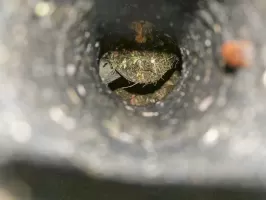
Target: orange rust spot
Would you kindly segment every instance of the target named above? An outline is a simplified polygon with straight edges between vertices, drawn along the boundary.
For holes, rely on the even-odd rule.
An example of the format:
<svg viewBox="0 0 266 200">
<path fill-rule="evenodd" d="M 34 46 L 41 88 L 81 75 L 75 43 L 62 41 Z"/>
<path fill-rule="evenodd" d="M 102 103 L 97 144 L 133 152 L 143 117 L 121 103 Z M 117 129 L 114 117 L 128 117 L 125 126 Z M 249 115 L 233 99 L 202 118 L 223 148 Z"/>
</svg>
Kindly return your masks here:
<svg viewBox="0 0 266 200">
<path fill-rule="evenodd" d="M 231 40 L 233 41 L 228 41 L 223 44 L 221 48 L 222 57 L 227 64 L 233 67 L 248 67 L 252 58 L 252 46 L 253 46 L 251 42 L 243 40 L 237 41 Z"/>
<path fill-rule="evenodd" d="M 145 43 L 146 41 L 146 37 L 141 36 L 143 35 L 139 35 L 135 37 L 136 42 L 141 43 Z"/>
<path fill-rule="evenodd" d="M 135 30 L 136 34 L 137 34 L 135 38 L 135 41 L 139 43 L 145 43 L 147 40 L 145 36 L 144 35 L 143 27 L 144 23 L 145 22 L 141 21 L 139 22 L 133 22 L 132 25 L 133 30 Z"/>
</svg>

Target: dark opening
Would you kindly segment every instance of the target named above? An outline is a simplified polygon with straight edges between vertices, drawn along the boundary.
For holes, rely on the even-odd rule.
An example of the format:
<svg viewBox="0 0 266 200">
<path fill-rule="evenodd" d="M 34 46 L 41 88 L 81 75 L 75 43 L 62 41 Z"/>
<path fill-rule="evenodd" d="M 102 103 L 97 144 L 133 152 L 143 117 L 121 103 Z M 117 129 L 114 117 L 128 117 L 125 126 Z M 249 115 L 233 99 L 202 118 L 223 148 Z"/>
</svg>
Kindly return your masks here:
<svg viewBox="0 0 266 200">
<path fill-rule="evenodd" d="M 112 67 L 120 77 L 110 82 L 108 86 L 111 90 L 123 100 L 132 105 L 141 106 L 157 102 L 164 99 L 175 87 L 178 80 L 181 75 L 182 63 L 182 58 L 178 43 L 174 38 L 167 33 L 157 29 L 156 25 L 144 20 L 138 21 L 121 21 L 104 26 L 100 31 L 106 33 L 100 40 L 100 46 L 99 63 L 106 54 L 117 53 L 115 58 L 109 56 Z M 134 54 L 134 59 L 143 62 L 143 70 L 129 66 Z M 149 69 L 151 64 L 150 65 L 151 56 L 154 56 L 154 63 L 152 68 L 159 68 L 154 70 L 156 74 L 151 71 L 144 71 Z M 125 65 L 125 69 L 120 70 L 116 70 L 117 66 L 122 65 L 122 61 L 126 60 L 128 65 Z M 138 79 L 137 77 L 142 75 L 147 72 L 147 81 Z M 156 78 L 157 72 L 163 74 L 157 77 Z M 168 61 L 173 56 L 176 58 Z M 127 66 L 131 69 L 127 71 Z M 118 54 L 124 54 L 123 57 Z"/>
</svg>

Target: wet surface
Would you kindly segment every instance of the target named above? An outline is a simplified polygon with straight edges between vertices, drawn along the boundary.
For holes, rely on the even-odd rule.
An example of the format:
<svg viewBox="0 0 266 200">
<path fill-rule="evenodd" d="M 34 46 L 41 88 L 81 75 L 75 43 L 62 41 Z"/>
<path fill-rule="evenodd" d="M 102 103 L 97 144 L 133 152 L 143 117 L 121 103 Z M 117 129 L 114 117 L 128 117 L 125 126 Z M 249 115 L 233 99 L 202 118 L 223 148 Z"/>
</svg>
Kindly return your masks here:
<svg viewBox="0 0 266 200">
<path fill-rule="evenodd" d="M 174 182 L 207 184 L 242 183 L 248 185 L 265 185 L 265 90 L 266 83 L 265 68 L 264 19 L 262 1 L 250 1 L 244 4 L 226 1 L 199 1 L 154 1 L 133 1 L 127 5 L 122 0 L 108 6 L 104 0 L 98 0 L 94 6 L 90 1 L 78 1 L 74 3 L 55 1 L 53 5 L 42 4 L 37 6 L 37 2 L 24 3 L 18 0 L 12 1 L 1 1 L 1 18 L 0 35 L 1 39 L 0 50 L 1 102 L 0 106 L 1 162 L 11 157 L 24 158 L 45 162 L 60 163 L 63 157 L 87 173 L 113 178 L 119 178 L 136 182 Z M 97 67 L 101 47 L 99 43 L 104 34 L 110 30 L 107 21 L 123 24 L 123 19 L 131 22 L 145 19 L 160 29 L 171 32 L 177 38 L 183 56 L 182 71 L 175 88 L 163 101 L 151 106 L 130 107 L 117 98 L 107 86 L 101 82 Z M 220 49 L 223 40 L 238 39 L 253 41 L 256 46 L 254 67 L 229 76 L 224 73 Z M 134 34 L 133 39 L 140 44 L 145 43 L 145 39 L 138 29 L 138 34 Z"/>
</svg>

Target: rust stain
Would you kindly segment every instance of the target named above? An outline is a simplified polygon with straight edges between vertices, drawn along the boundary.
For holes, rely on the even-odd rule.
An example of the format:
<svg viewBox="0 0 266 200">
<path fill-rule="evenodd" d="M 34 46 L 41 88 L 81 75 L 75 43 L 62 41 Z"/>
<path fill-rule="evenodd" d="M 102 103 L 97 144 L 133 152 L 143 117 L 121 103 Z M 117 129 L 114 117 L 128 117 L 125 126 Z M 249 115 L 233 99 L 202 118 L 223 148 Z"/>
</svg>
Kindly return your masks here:
<svg viewBox="0 0 266 200">
<path fill-rule="evenodd" d="M 148 40 L 147 39 L 144 35 L 143 26 L 145 22 L 144 21 L 140 21 L 138 22 L 133 22 L 132 25 L 133 30 L 135 30 L 136 34 L 135 41 L 139 43 L 144 43 Z"/>
<path fill-rule="evenodd" d="M 232 67 L 236 68 L 241 67 L 248 67 L 250 66 L 253 53 L 253 45 L 251 41 L 245 40 L 232 40 L 230 41 L 226 41 L 226 42 L 222 44 L 221 51 L 222 56 L 225 62 Z"/>
<path fill-rule="evenodd" d="M 130 28 L 134 30 L 136 33 L 135 41 L 138 43 L 146 43 L 148 37 L 152 36 L 151 35 L 152 30 L 153 26 L 150 22 L 141 20 L 142 21 L 135 21 L 131 23 Z"/>
</svg>

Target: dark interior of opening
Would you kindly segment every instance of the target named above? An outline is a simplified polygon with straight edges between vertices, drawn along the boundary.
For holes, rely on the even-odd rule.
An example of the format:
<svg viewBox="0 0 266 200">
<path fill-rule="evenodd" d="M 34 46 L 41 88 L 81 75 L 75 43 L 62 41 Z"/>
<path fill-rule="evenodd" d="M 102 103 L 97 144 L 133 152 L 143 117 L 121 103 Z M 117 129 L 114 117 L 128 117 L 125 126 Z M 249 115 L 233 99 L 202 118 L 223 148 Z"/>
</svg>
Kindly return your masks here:
<svg viewBox="0 0 266 200">
<path fill-rule="evenodd" d="M 113 91 L 119 88 L 123 88 L 127 91 L 133 94 L 138 94 L 143 95 L 147 94 L 152 93 L 161 88 L 164 83 L 170 78 L 176 69 L 175 68 L 173 69 L 168 71 L 159 81 L 154 84 L 136 84 L 135 86 L 135 83 L 129 81 L 122 77 L 113 82 L 108 85 L 111 90 Z"/>
<path fill-rule="evenodd" d="M 143 95 L 141 96 L 150 94 L 152 99 L 152 95 L 156 93 L 156 91 L 165 87 L 165 83 L 170 80 L 174 73 L 177 73 L 181 77 L 182 67 L 182 57 L 178 43 L 175 37 L 168 34 L 174 31 L 164 32 L 156 29 L 156 25 L 153 25 L 153 39 L 148 41 L 144 43 L 139 43 L 135 41 L 135 31 L 129 28 L 132 21 L 125 19 L 121 19 L 117 22 L 108 24 L 106 24 L 98 29 L 101 33 L 105 33 L 99 41 L 100 45 L 100 52 L 98 58 L 99 61 L 105 53 L 114 51 L 118 52 L 122 50 L 126 50 L 130 52 L 135 51 L 144 52 L 142 51 L 157 52 L 162 52 L 171 53 L 176 55 L 178 60 L 173 63 L 171 69 L 165 72 L 161 79 L 157 80 L 156 82 L 144 84 L 144 83 L 133 82 L 129 80 L 122 76 L 114 81 L 108 84 L 108 86 L 112 91 L 116 91 L 119 89 L 125 90 L 129 95 Z M 177 84 L 173 81 L 173 85 Z M 167 96 L 167 93 L 162 95 Z M 146 59 L 150 59 L 148 56 Z M 156 100 L 153 101 L 155 104 Z"/>
</svg>

